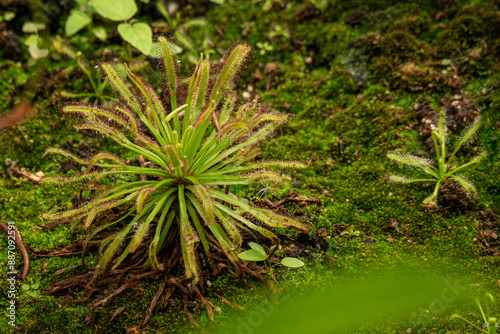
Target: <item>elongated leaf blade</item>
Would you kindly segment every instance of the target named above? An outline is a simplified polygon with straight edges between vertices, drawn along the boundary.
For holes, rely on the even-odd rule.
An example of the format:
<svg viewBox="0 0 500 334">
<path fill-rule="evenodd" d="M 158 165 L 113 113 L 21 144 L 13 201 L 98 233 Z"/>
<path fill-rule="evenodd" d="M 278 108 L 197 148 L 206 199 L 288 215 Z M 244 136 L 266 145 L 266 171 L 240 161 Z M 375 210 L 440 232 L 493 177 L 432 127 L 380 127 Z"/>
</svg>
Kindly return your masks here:
<svg viewBox="0 0 500 334">
<path fill-rule="evenodd" d="M 281 264 L 287 267 L 293 268 L 297 268 L 301 267 L 305 265 L 301 260 L 294 258 L 288 257 L 286 257 L 282 259 Z"/>
</svg>

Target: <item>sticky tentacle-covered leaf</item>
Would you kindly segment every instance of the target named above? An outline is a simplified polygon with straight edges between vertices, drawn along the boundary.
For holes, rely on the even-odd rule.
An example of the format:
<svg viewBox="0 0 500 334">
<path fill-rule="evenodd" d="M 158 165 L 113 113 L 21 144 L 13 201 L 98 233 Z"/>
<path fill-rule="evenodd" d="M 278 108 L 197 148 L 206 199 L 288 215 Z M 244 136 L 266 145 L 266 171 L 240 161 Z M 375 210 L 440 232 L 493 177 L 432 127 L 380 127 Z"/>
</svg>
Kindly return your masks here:
<svg viewBox="0 0 500 334">
<path fill-rule="evenodd" d="M 113 257 L 117 251 L 120 245 L 126 236 L 132 229 L 134 226 L 133 222 L 129 224 L 113 237 L 112 241 L 104 253 L 101 257 L 98 264 L 97 270 L 95 271 L 94 278 L 98 276 L 105 270 L 107 265 Z"/>
<path fill-rule="evenodd" d="M 140 115 L 144 116 L 141 105 L 140 103 L 132 92 L 130 85 L 123 80 L 118 73 L 112 64 L 106 63 L 101 65 L 101 67 L 115 90 L 122 98 L 124 102 L 128 104 L 140 117 Z"/>
<path fill-rule="evenodd" d="M 83 165 L 87 165 L 89 162 L 76 156 L 69 152 L 62 149 L 56 148 L 50 148 L 46 149 L 42 157 L 43 158 L 45 158 L 47 154 L 59 154 L 64 156 L 78 163 Z"/>
<path fill-rule="evenodd" d="M 193 204 L 196 203 L 198 204 L 196 200 L 191 196 L 187 193 L 186 192 L 186 196 L 189 200 L 186 201 L 186 204 L 187 210 L 192 221 L 196 229 L 201 242 L 205 252 L 208 256 L 209 252 L 209 247 L 203 227 L 194 209 Z"/>
<path fill-rule="evenodd" d="M 231 82 L 234 78 L 243 63 L 250 53 L 251 51 L 251 46 L 245 43 L 240 43 L 235 45 L 229 53 L 219 74 L 216 82 L 213 88 L 210 96 L 209 101 L 215 101 L 216 106 L 225 94 Z"/>
<path fill-rule="evenodd" d="M 219 118 L 219 122 L 220 126 L 224 126 L 230 119 L 237 99 L 236 93 L 232 92 L 228 94 L 221 110 Z"/>
<path fill-rule="evenodd" d="M 164 222 L 167 214 L 168 214 L 169 210 L 177 196 L 174 193 L 167 201 L 162 209 L 161 208 L 162 212 L 159 219 L 153 239 L 150 245 L 149 252 L 149 260 L 157 269 L 161 268 L 158 262 L 157 255 L 156 255 L 160 247 L 161 249 L 162 244 L 159 244 Z M 168 233 L 168 228 L 170 227 L 169 225 L 166 232 Z"/>
<path fill-rule="evenodd" d="M 222 225 L 227 232 L 229 236 L 232 240 L 234 245 L 238 248 L 242 245 L 242 240 L 241 235 L 236 226 L 235 222 L 231 218 L 226 215 L 222 214 L 222 212 L 218 209 L 216 209 L 215 212 L 216 217 L 221 221 Z"/>
<path fill-rule="evenodd" d="M 473 194 L 477 192 L 476 189 L 471 181 L 462 176 L 457 176 L 459 175 L 455 176 L 452 176 L 451 179 L 452 179 L 459 183 L 466 191 L 469 195 Z"/>
<path fill-rule="evenodd" d="M 83 116 L 92 114 L 102 116 L 112 120 L 119 124 L 126 129 L 132 130 L 131 126 L 121 117 L 114 112 L 110 110 L 90 105 L 78 104 L 69 104 L 62 107 L 63 112 L 68 113 L 75 113 L 83 115 Z"/>
<path fill-rule="evenodd" d="M 216 207 L 224 214 L 224 213 L 239 221 L 245 225 L 249 228 L 258 232 L 264 236 L 276 242 L 278 241 L 278 240 L 275 234 L 268 230 L 257 225 L 256 225 L 237 213 L 233 210 L 226 206 L 221 203 L 215 202 Z"/>
<path fill-rule="evenodd" d="M 159 211 L 162 209 L 163 205 L 176 189 L 171 189 L 161 196 L 157 203 L 151 202 L 153 204 L 153 208 L 150 213 L 146 220 L 141 225 L 137 230 L 136 234 L 135 234 L 130 243 L 130 253 L 134 253 L 137 248 L 140 244 L 149 228 L 150 223 L 151 223 Z"/>
<path fill-rule="evenodd" d="M 125 161 L 116 155 L 111 153 L 105 152 L 99 152 L 90 159 L 87 164 L 87 171 L 91 170 L 92 167 L 96 165 L 100 167 L 99 161 L 104 159 L 112 161 L 119 165 L 124 166 L 128 165 Z"/>
<path fill-rule="evenodd" d="M 180 216 L 179 220 L 180 228 L 181 246 L 185 268 L 185 273 L 187 278 L 193 278 L 193 282 L 196 284 L 199 278 L 198 275 L 195 247 L 196 243 L 200 242 L 200 238 L 190 223 L 185 202 L 184 185 L 179 185 L 178 189 L 179 209 Z"/>
</svg>

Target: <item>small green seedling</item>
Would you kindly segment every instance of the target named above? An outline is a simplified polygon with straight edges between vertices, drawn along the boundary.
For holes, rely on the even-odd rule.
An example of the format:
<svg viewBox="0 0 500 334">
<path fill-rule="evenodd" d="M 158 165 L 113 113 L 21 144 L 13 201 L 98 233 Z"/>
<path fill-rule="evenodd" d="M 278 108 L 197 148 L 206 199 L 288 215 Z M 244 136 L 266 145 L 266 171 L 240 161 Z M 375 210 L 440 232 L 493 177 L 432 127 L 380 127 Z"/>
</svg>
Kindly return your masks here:
<svg viewBox="0 0 500 334">
<path fill-rule="evenodd" d="M 28 284 L 26 283 L 21 286 L 21 287 L 27 296 L 29 296 L 33 298 L 35 298 L 39 297 L 39 286 L 40 288 L 39 282 L 37 282 L 33 284 Z"/>
<path fill-rule="evenodd" d="M 486 305 L 486 313 L 485 313 L 479 300 L 479 298 L 475 298 L 475 301 L 478 306 L 482 316 L 484 323 L 484 328 L 479 327 L 472 322 L 457 314 L 450 315 L 450 319 L 460 319 L 464 321 L 472 326 L 481 333 L 494 334 L 498 333 L 497 329 L 500 327 L 497 317 L 491 317 L 491 311 L 490 306 L 495 304 L 495 298 L 489 293 L 485 293 Z"/>
<path fill-rule="evenodd" d="M 15 18 L 16 14 L 15 12 L 10 11 L 6 11 L 2 14 L 0 14 L 0 22 L 7 21 L 7 22 L 13 20 Z"/>
<path fill-rule="evenodd" d="M 267 42 L 261 43 L 262 42 L 257 42 L 256 46 L 260 49 L 259 54 L 261 55 L 265 55 L 267 51 L 268 52 L 272 52 L 274 49 L 272 45 Z"/>
<path fill-rule="evenodd" d="M 42 46 L 43 42 L 39 32 L 46 29 L 45 24 L 36 22 L 29 21 L 24 23 L 22 29 L 23 33 L 31 34 L 25 39 L 24 44 L 28 47 L 31 58 L 28 65 L 34 65 L 38 59 L 45 58 L 50 54 L 48 49 Z"/>
<path fill-rule="evenodd" d="M 61 92 L 62 97 L 94 99 L 93 103 L 101 103 L 103 104 L 107 101 L 111 101 L 118 102 L 118 99 L 105 93 L 105 89 L 109 82 L 105 79 L 101 79 L 101 76 L 99 74 L 94 77 L 91 72 L 81 59 L 81 51 L 76 54 L 77 59 L 77 63 L 81 70 L 87 77 L 91 85 L 93 91 L 88 93 L 79 93 L 75 94 L 64 91 Z"/>
<path fill-rule="evenodd" d="M 289 257 L 284 258 L 278 263 L 271 265 L 273 255 L 277 250 L 281 250 L 281 246 L 277 246 L 275 245 L 270 248 L 270 254 L 266 253 L 266 252 L 262 246 L 254 242 L 250 242 L 249 245 L 251 248 L 250 250 L 244 251 L 238 254 L 238 257 L 243 260 L 257 262 L 261 261 L 265 261 L 266 266 L 270 274 L 272 274 L 274 267 L 280 264 L 287 267 L 292 268 L 298 268 L 304 266 L 304 262 L 298 259 Z"/>
<path fill-rule="evenodd" d="M 447 159 L 446 143 L 445 118 L 445 111 L 441 109 L 439 117 L 438 131 L 432 131 L 432 137 L 436 151 L 437 167 L 433 166 L 428 159 L 418 157 L 413 155 L 401 153 L 388 153 L 387 157 L 402 164 L 417 168 L 431 177 L 429 178 L 421 178 L 415 179 L 403 176 L 393 175 L 389 176 L 391 181 L 402 183 L 423 182 L 430 182 L 435 183 L 435 188 L 433 193 L 428 197 L 424 199 L 423 204 L 433 206 L 437 205 L 437 197 L 440 185 L 447 179 L 451 179 L 455 181 L 463 187 L 469 195 L 475 194 L 476 190 L 473 184 L 464 177 L 458 174 L 458 172 L 473 164 L 478 163 L 487 156 L 486 152 L 482 152 L 467 163 L 459 166 L 455 157 L 460 148 L 474 137 L 477 131 L 483 123 L 481 118 L 479 117 L 464 130 L 455 148 Z"/>
</svg>

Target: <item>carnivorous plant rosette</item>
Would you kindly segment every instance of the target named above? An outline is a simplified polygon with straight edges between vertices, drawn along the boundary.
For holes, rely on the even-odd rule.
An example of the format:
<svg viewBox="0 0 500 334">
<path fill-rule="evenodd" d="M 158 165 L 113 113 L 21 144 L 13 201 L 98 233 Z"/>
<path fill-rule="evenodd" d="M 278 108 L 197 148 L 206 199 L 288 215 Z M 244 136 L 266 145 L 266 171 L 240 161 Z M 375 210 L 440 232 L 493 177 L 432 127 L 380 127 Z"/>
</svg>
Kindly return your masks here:
<svg viewBox="0 0 500 334">
<path fill-rule="evenodd" d="M 409 166 L 414 167 L 428 175 L 424 178 L 412 178 L 404 176 L 394 175 L 389 176 L 391 181 L 401 183 L 426 182 L 435 183 L 435 187 L 433 193 L 423 200 L 423 204 L 433 206 L 437 205 L 437 197 L 440 185 L 448 178 L 453 180 L 459 184 L 470 195 L 477 193 L 473 183 L 458 173 L 471 165 L 478 163 L 487 156 L 487 152 L 482 152 L 465 164 L 459 165 L 456 159 L 456 155 L 462 146 L 470 141 L 476 134 L 483 123 L 483 119 L 479 117 L 466 128 L 462 133 L 451 154 L 447 154 L 446 146 L 447 138 L 445 128 L 446 116 L 444 110 L 440 110 L 437 131 L 433 130 L 431 134 L 434 143 L 436 154 L 437 166 L 433 166 L 428 159 L 423 158 L 409 154 L 397 153 L 388 153 L 387 157 L 400 163 Z"/>
<path fill-rule="evenodd" d="M 134 175 L 136 180 L 124 181 L 101 192 L 87 203 L 67 211 L 41 214 L 47 220 L 69 219 L 82 221 L 85 228 L 91 227 L 98 217 L 113 208 L 124 207 L 125 212 L 120 218 L 97 227 L 87 238 L 87 242 L 97 233 L 109 227 L 122 225 L 117 231 L 105 239 L 100 246 L 100 258 L 93 277 L 119 267 L 127 256 L 132 256 L 139 248 L 144 249 L 143 264 L 159 269 L 165 269 L 168 258 L 179 246 L 185 276 L 198 283 L 201 275 L 198 253 L 202 248 L 210 262 L 212 252 L 224 253 L 238 269 L 241 265 L 238 255 L 242 241 L 241 228 L 254 230 L 275 241 L 277 236 L 263 226 L 309 231 L 309 227 L 291 218 L 280 215 L 272 211 L 252 206 L 229 191 L 231 185 L 247 185 L 257 181 L 272 182 L 291 181 L 290 177 L 274 170 L 278 168 L 306 168 L 308 163 L 280 161 L 252 162 L 259 153 L 258 144 L 288 119 L 286 115 L 262 110 L 257 99 L 237 107 L 236 95 L 230 92 L 230 85 L 251 50 L 249 44 L 237 43 L 228 52 L 215 78 L 211 80 L 211 63 L 201 57 L 187 87 L 186 104 L 177 105 L 182 96 L 176 60 L 165 37 L 159 37 L 167 89 L 170 95 L 170 110 L 146 80 L 130 71 L 125 63 L 125 69 L 129 80 L 123 79 L 112 64 L 106 63 L 100 66 L 122 102 L 109 109 L 94 105 L 68 104 L 63 107 L 64 113 L 77 113 L 86 121 L 74 127 L 78 130 L 92 130 L 115 141 L 125 149 L 143 157 L 147 163 L 142 166 L 132 166 L 119 156 L 107 152 L 97 153 L 87 161 L 59 148 L 48 148 L 44 154 L 60 154 L 87 167 L 83 174 L 67 177 L 45 177 L 42 183 L 55 184 L 81 182 L 93 182 L 105 176 Z"/>
</svg>

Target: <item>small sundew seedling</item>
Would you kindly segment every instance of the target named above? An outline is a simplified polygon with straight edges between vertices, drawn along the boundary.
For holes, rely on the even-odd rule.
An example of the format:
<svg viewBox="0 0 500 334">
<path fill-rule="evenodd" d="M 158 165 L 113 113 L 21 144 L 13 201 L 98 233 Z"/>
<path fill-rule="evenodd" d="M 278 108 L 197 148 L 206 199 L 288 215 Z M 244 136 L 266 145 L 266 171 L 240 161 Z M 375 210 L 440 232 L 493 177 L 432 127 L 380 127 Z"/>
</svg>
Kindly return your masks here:
<svg viewBox="0 0 500 334">
<path fill-rule="evenodd" d="M 430 160 L 418 157 L 410 154 L 396 153 L 388 153 L 387 157 L 402 164 L 416 168 L 426 174 L 427 177 L 415 179 L 403 176 L 393 175 L 389 176 L 391 181 L 401 183 L 426 182 L 435 183 L 434 192 L 428 197 L 424 199 L 423 204 L 433 206 L 437 205 L 437 197 L 440 185 L 447 179 L 452 179 L 464 188 L 469 195 L 475 194 L 476 190 L 473 184 L 458 173 L 471 165 L 478 163 L 487 156 L 486 152 L 482 152 L 467 163 L 458 166 L 456 158 L 457 153 L 463 145 L 467 143 L 473 138 L 484 121 L 479 117 L 465 129 L 451 154 L 447 157 L 448 153 L 446 149 L 445 112 L 441 110 L 439 116 L 439 121 L 437 131 L 432 131 L 432 137 L 436 151 L 437 167 L 431 164 Z"/>
<path fill-rule="evenodd" d="M 41 214 L 44 219 L 81 221 L 84 228 L 90 228 L 98 218 L 116 207 L 122 212 L 118 219 L 102 222 L 87 238 L 87 242 L 98 233 L 112 226 L 115 232 L 103 240 L 99 248 L 100 258 L 93 278 L 119 267 L 125 259 L 135 258 L 141 264 L 160 270 L 172 267 L 173 263 L 183 263 L 185 276 L 198 284 L 201 275 L 199 253 L 205 253 L 211 264 L 215 255 L 224 253 L 239 272 L 243 269 L 238 256 L 243 237 L 239 229 L 252 229 L 277 242 L 276 235 L 264 227 L 291 228 L 307 232 L 309 227 L 291 218 L 280 215 L 272 211 L 252 206 L 229 191 L 231 185 L 291 181 L 291 177 L 273 170 L 278 169 L 306 168 L 308 163 L 279 161 L 250 162 L 260 153 L 258 145 L 288 119 L 286 115 L 262 110 L 257 99 L 236 108 L 236 95 L 229 92 L 231 84 L 252 48 L 246 43 L 236 43 L 226 56 L 218 74 L 212 75 L 211 63 L 201 57 L 188 85 L 181 88 L 176 59 L 166 38 L 160 37 L 166 88 L 170 95 L 170 106 L 166 105 L 145 79 L 131 72 L 125 63 L 125 68 L 129 82 L 119 75 L 114 65 L 107 63 L 100 66 L 121 101 L 110 108 L 84 104 L 68 104 L 63 107 L 63 112 L 83 116 L 84 122 L 74 127 L 78 130 L 91 130 L 111 139 L 123 147 L 123 151 L 136 155 L 146 162 L 140 166 L 129 165 L 124 158 L 107 152 L 101 152 L 89 159 L 83 159 L 59 148 L 48 148 L 44 154 L 59 154 L 87 167 L 82 174 L 68 177 L 47 177 L 42 180 L 46 184 L 64 184 L 82 182 L 95 182 L 104 177 L 128 176 L 118 184 L 100 192 L 87 203 L 67 211 Z M 180 107 L 177 103 L 181 98 L 187 102 Z M 181 261 L 175 259 L 180 255 Z"/>
</svg>

